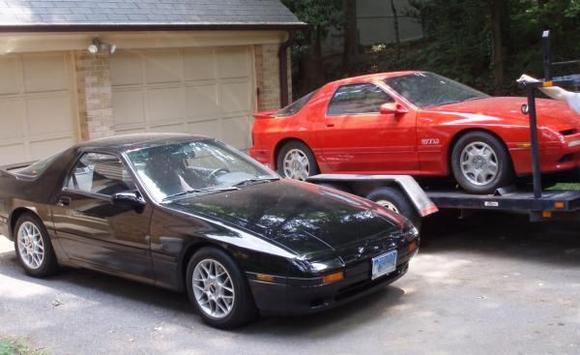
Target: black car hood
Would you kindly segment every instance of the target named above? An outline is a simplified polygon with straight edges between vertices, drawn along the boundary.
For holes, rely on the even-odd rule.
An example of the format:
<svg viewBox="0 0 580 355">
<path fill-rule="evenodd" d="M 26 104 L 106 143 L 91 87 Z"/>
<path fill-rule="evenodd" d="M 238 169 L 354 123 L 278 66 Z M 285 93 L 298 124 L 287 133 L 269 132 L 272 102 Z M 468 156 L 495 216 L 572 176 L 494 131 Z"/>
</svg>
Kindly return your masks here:
<svg viewBox="0 0 580 355">
<path fill-rule="evenodd" d="M 239 190 L 191 197 L 174 201 L 165 206 L 179 211 L 212 219 L 247 231 L 306 258 L 320 256 L 340 249 L 344 249 L 379 238 L 384 238 L 400 230 L 405 223 L 404 219 L 362 198 L 312 184 L 288 180 L 280 180 L 272 182 L 243 187 Z"/>
</svg>

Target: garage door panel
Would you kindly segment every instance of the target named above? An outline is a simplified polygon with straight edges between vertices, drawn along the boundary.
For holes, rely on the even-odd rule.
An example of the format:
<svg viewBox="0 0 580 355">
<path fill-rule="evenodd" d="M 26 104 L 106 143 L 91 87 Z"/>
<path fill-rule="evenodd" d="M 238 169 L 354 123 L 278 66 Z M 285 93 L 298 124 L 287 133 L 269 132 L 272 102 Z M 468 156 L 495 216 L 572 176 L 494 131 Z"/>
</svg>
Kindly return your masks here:
<svg viewBox="0 0 580 355">
<path fill-rule="evenodd" d="M 115 129 L 116 134 L 126 134 L 141 133 L 143 132 L 143 128 L 141 127 L 119 127 Z"/>
<path fill-rule="evenodd" d="M 117 53 L 111 58 L 111 80 L 113 86 L 126 85 L 131 85 L 140 84 L 143 80 L 143 73 L 141 65 L 141 56 L 139 54 L 131 52 L 123 52 Z"/>
<path fill-rule="evenodd" d="M 190 87 L 186 87 L 187 110 L 187 114 L 195 120 L 201 120 L 206 119 L 209 117 L 217 117 L 220 111 L 217 102 L 217 96 L 216 85 L 204 85 L 206 86 Z"/>
<path fill-rule="evenodd" d="M 56 54 L 43 54 L 23 57 L 24 83 L 25 90 L 29 92 L 54 91 L 59 90 L 66 90 L 70 87 L 70 82 L 65 65 L 65 54 L 58 53 Z"/>
<path fill-rule="evenodd" d="M 250 83 L 246 81 L 247 82 L 239 82 L 223 83 L 220 87 L 220 107 L 222 112 L 226 113 L 247 112 L 251 111 Z"/>
<path fill-rule="evenodd" d="M 21 90 L 21 73 L 19 64 L 18 57 L 14 56 L 0 56 L 0 95 L 11 94 L 18 94 Z"/>
<path fill-rule="evenodd" d="M 71 145 L 76 142 L 75 108 L 73 102 L 73 85 L 71 73 L 72 62 L 69 53 L 61 52 L 51 52 L 49 53 L 31 53 L 15 55 L 0 56 L 0 165 L 11 163 L 27 162 L 48 156 Z"/>
<path fill-rule="evenodd" d="M 248 117 L 237 117 L 233 118 L 223 119 L 223 139 L 230 144 L 237 148 L 241 149 L 245 149 L 249 146 L 250 136 L 250 123 Z"/>
<path fill-rule="evenodd" d="M 172 132 L 183 132 L 184 130 L 184 124 L 180 122 L 177 122 L 173 124 L 163 125 L 153 126 L 150 131 L 155 132 L 162 133 L 167 132 L 171 133 Z"/>
<path fill-rule="evenodd" d="M 114 106 L 113 114 L 115 127 L 121 128 L 128 125 L 142 124 L 145 122 L 144 111 L 144 102 L 143 93 L 139 90 L 114 90 L 113 95 L 113 108 Z"/>
<path fill-rule="evenodd" d="M 183 62 L 179 50 L 170 50 L 166 51 L 149 51 L 145 57 L 146 75 L 146 79 L 147 83 L 155 83 L 180 82 L 183 77 Z"/>
<path fill-rule="evenodd" d="M 211 137 L 221 138 L 222 132 L 221 120 L 208 120 L 210 121 L 194 122 L 189 124 L 188 129 L 189 133 L 206 136 Z"/>
<path fill-rule="evenodd" d="M 186 81 L 199 80 L 211 80 L 215 78 L 215 60 L 214 51 L 211 49 L 204 48 L 202 49 L 188 49 L 184 50 L 183 58 L 184 66 L 184 77 Z"/>
<path fill-rule="evenodd" d="M 18 143 L 16 144 L 4 145 L 0 144 L 0 161 L 1 165 L 4 165 L 16 163 L 20 163 L 33 159 L 28 159 L 25 157 L 23 157 L 23 153 L 26 149 L 24 143 Z"/>
<path fill-rule="evenodd" d="M 222 48 L 217 51 L 217 57 L 219 72 L 219 76 L 222 78 L 230 78 L 245 77 L 249 75 L 250 71 L 250 62 L 247 48 L 242 47 L 235 47 L 231 48 Z"/>
<path fill-rule="evenodd" d="M 74 129 L 71 108 L 71 101 L 69 95 L 50 95 L 48 96 L 30 97 L 26 99 L 26 108 L 28 119 L 28 132 L 31 137 L 59 133 L 73 135 Z"/>
<path fill-rule="evenodd" d="M 115 76 L 131 67 L 134 72 L 129 78 L 113 79 L 113 108 L 116 124 L 115 131 L 119 133 L 150 131 L 169 132 L 189 132 L 218 138 L 244 149 L 249 147 L 249 135 L 254 92 L 252 62 L 252 52 L 249 47 L 228 47 L 226 48 L 192 48 L 148 50 L 134 51 L 130 52 L 137 64 L 114 57 L 112 61 L 112 75 Z M 233 118 L 230 132 L 222 123 L 225 118 Z M 131 96 L 127 91 L 141 92 L 143 101 Z M 143 104 L 143 112 L 133 106 Z M 137 114 L 145 118 L 142 122 L 136 118 Z"/>
<path fill-rule="evenodd" d="M 58 139 L 52 139 L 42 140 L 35 142 L 30 142 L 30 152 L 31 160 L 36 160 L 48 157 L 51 153 L 58 152 L 64 150 L 75 143 L 74 137 L 66 136 Z"/>
<path fill-rule="evenodd" d="M 25 120 L 24 100 L 17 98 L 0 98 L 0 140 L 3 142 L 22 139 L 24 136 L 23 127 Z"/>
<path fill-rule="evenodd" d="M 150 89 L 147 94 L 147 104 L 149 121 L 153 123 L 157 123 L 165 121 L 173 121 L 185 118 L 185 89 L 180 87 L 176 88 L 166 88 Z"/>
</svg>

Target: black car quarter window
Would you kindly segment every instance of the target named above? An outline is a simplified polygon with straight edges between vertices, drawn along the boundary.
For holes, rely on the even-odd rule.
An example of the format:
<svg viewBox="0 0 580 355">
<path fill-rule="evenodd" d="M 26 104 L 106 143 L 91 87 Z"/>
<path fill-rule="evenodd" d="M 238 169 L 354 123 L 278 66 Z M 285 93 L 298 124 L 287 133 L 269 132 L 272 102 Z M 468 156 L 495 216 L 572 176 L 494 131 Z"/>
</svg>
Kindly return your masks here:
<svg viewBox="0 0 580 355">
<path fill-rule="evenodd" d="M 354 114 L 379 112 L 380 106 L 383 104 L 390 102 L 394 102 L 394 99 L 377 86 L 369 83 L 365 83 L 361 84 L 357 84 L 341 86 L 335 93 L 328 107 L 328 115 L 333 115 Z"/>
<path fill-rule="evenodd" d="M 110 195 L 120 192 L 135 190 L 136 187 L 123 163 L 117 157 L 108 154 L 92 153 L 85 153 L 78 161 L 68 178 L 66 187 L 70 189 L 86 192 Z"/>
</svg>

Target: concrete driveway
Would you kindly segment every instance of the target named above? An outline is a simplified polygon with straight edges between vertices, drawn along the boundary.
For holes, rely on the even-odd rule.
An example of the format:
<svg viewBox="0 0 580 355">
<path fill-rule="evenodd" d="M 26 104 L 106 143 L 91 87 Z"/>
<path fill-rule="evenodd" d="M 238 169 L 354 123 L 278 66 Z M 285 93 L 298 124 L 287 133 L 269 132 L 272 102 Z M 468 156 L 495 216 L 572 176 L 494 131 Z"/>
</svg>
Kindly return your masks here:
<svg viewBox="0 0 580 355">
<path fill-rule="evenodd" d="M 528 223 L 524 217 L 490 215 L 471 218 L 466 221 L 438 218 L 427 223 L 421 254 L 413 261 L 409 275 L 375 295 L 333 311 L 308 317 L 264 319 L 246 328 L 233 332 L 218 331 L 203 325 L 182 295 L 87 271 L 67 270 L 47 281 L 26 277 L 17 264 L 12 246 L 4 238 L 0 243 L 0 336 L 21 337 L 33 347 L 54 354 L 170 353 L 175 354 L 287 354 L 476 353 L 486 354 L 521 353 L 580 353 L 580 224 L 565 226 L 540 226 Z"/>
</svg>

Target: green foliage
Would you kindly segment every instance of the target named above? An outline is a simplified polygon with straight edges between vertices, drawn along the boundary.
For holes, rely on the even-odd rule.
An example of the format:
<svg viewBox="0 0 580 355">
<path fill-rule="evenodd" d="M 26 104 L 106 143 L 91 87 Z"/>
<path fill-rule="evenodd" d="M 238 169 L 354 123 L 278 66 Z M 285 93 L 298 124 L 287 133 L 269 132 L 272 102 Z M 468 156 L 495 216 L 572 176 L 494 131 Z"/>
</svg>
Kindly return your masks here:
<svg viewBox="0 0 580 355">
<path fill-rule="evenodd" d="M 25 345 L 21 344 L 19 341 L 4 339 L 0 339 L 0 355 L 41 355 L 42 352 L 28 349 Z"/>
<path fill-rule="evenodd" d="M 281 0 L 301 21 L 305 22 L 314 27 L 320 27 L 325 35 L 327 34 L 329 29 L 333 27 L 340 27 L 343 21 L 342 1 L 334 0 Z"/>
<path fill-rule="evenodd" d="M 422 69 L 437 72 L 491 93 L 520 93 L 515 84 L 515 79 L 525 72 L 541 77 L 543 73 L 540 34 L 545 29 L 550 29 L 553 37 L 552 47 L 555 60 L 576 58 L 580 56 L 580 0 L 504 0 L 501 23 L 504 57 L 505 78 L 502 87 L 495 87 L 492 78 L 492 52 L 491 11 L 492 1 L 470 0 L 410 0 L 412 8 L 409 13 L 422 22 L 426 38 L 420 42 L 408 45 L 400 63 L 379 63 L 378 67 L 385 69 Z M 579 71 L 580 68 L 562 68 L 563 71 Z M 416 49 L 420 43 L 421 50 Z"/>
</svg>

